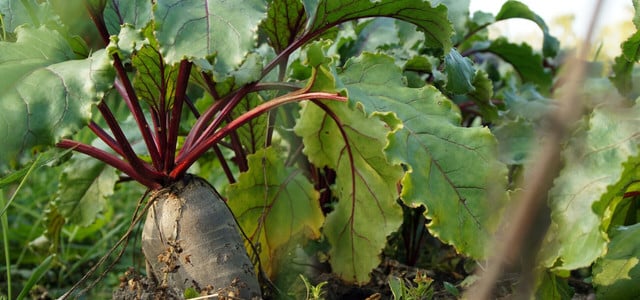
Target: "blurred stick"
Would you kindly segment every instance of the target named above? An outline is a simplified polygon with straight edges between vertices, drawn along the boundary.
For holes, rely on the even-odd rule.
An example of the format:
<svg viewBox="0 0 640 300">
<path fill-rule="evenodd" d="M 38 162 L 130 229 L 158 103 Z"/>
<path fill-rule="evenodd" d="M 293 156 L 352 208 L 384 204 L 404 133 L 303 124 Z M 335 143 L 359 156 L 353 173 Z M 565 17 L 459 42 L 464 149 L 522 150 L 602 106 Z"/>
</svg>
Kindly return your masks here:
<svg viewBox="0 0 640 300">
<path fill-rule="evenodd" d="M 548 226 L 536 226 L 541 218 L 550 218 L 545 210 L 548 193 L 560 171 L 562 163 L 561 154 L 561 145 L 566 140 L 574 125 L 582 115 L 583 104 L 579 93 L 585 76 L 586 62 L 586 57 L 590 48 L 591 40 L 598 16 L 602 6 L 602 0 L 597 0 L 584 43 L 580 49 L 578 56 L 570 59 L 565 66 L 566 71 L 562 79 L 565 83 L 564 92 L 559 102 L 559 107 L 547 117 L 548 125 L 542 133 L 544 142 L 533 157 L 533 163 L 524 186 L 524 190 L 518 199 L 514 201 L 507 217 L 502 219 L 501 230 L 493 242 L 494 254 L 488 261 L 488 267 L 483 271 L 479 272 L 480 279 L 464 294 L 463 299 L 494 299 L 493 295 L 496 285 L 504 270 L 515 265 L 520 259 L 523 252 L 531 253 L 530 261 L 528 270 L 523 268 L 523 278 L 533 278 L 532 273 L 535 266 L 535 259 Z M 521 295 L 515 295 L 514 299 L 525 299 L 530 297 L 532 285 L 531 287 L 520 290 Z M 532 245 L 533 249 L 522 249 L 525 244 Z M 537 240 L 532 244 L 531 239 Z"/>
</svg>

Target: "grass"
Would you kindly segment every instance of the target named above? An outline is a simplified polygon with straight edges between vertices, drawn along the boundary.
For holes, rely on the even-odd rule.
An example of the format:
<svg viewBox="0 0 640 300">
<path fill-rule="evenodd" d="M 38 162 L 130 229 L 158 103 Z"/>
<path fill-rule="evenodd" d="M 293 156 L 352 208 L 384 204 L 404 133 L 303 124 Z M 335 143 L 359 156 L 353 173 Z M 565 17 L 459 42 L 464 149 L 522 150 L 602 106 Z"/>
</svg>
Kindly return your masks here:
<svg viewBox="0 0 640 300">
<path fill-rule="evenodd" d="M 58 175 L 61 171 L 56 162 L 66 157 L 68 151 L 53 151 L 39 156 L 33 163 L 0 179 L 0 217 L 3 265 L 0 269 L 0 299 L 17 299 L 32 298 L 31 293 L 57 298 L 71 287 L 116 242 L 127 229 L 131 213 L 144 189 L 132 182 L 120 183 L 96 223 L 88 227 L 81 227 L 65 224 L 65 220 L 55 210 L 50 204 L 56 197 Z M 123 258 L 117 263 L 112 271 L 83 297 L 94 298 L 110 298 L 113 290 L 119 283 L 118 274 L 122 274 L 130 266 L 141 266 L 138 246 L 133 240 Z M 105 269 L 104 265 L 98 273 Z"/>
</svg>

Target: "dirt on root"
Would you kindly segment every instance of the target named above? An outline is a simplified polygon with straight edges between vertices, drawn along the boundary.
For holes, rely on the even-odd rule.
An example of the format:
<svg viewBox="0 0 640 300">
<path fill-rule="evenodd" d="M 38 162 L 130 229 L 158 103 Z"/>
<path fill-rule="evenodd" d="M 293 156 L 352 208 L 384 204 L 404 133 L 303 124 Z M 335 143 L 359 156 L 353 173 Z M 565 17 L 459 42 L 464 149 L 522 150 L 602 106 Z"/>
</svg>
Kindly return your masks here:
<svg viewBox="0 0 640 300">
<path fill-rule="evenodd" d="M 120 284 L 113 292 L 112 299 L 117 300 L 162 300 L 185 299 L 185 296 L 177 289 L 172 289 L 165 286 L 158 285 L 154 280 L 138 273 L 131 267 L 120 279 Z M 206 287 L 198 291 L 194 291 L 190 297 L 211 295 L 213 299 L 239 299 L 235 296 L 239 294 L 239 288 L 233 285 L 222 289 L 215 289 L 211 287 Z"/>
</svg>

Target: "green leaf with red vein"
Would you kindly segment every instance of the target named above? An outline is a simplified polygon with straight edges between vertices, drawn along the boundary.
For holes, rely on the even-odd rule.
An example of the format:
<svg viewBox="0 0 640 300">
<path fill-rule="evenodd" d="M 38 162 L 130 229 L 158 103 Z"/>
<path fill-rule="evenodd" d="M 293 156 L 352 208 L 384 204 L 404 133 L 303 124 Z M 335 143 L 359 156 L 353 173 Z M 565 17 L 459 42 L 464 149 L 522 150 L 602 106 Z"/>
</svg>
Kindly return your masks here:
<svg viewBox="0 0 640 300">
<path fill-rule="evenodd" d="M 403 0 L 383 0 L 379 1 L 363 0 L 353 0 L 349 1 L 339 0 L 303 0 L 308 18 L 307 31 L 312 32 L 320 31 L 346 21 L 362 18 L 375 17 L 389 17 L 415 24 L 425 35 L 425 45 L 430 48 L 441 48 L 444 53 L 448 53 L 452 45 L 451 38 L 453 34 L 453 27 L 448 18 L 446 5 L 439 5 L 433 8 L 429 1 Z"/>
<path fill-rule="evenodd" d="M 228 186 L 225 191 L 229 206 L 243 229 L 255 245 L 259 246 L 262 266 L 268 274 L 273 275 L 279 266 L 279 260 L 283 258 L 283 254 L 279 250 L 302 237 L 316 239 L 320 238 L 320 231 L 324 218 L 318 202 L 319 194 L 299 169 L 285 167 L 283 158 L 280 154 L 284 152 L 272 147 L 268 147 L 260 150 L 248 157 L 249 170 L 239 176 L 237 182 Z"/>
<path fill-rule="evenodd" d="M 0 170 L 5 169 L 8 162 L 13 167 L 23 154 L 35 147 L 52 145 L 65 136 L 70 136 L 88 121 L 91 115 L 91 107 L 112 84 L 114 75 L 104 51 L 94 52 L 92 56 L 86 59 L 77 59 L 68 43 L 58 32 L 43 28 L 18 27 L 16 31 L 17 39 L 16 43 L 0 42 L 0 100 Z"/>
<path fill-rule="evenodd" d="M 177 78 L 179 66 L 178 64 L 171 66 L 166 65 L 159 51 L 149 44 L 145 44 L 140 50 L 135 52 L 132 58 L 132 65 L 137 69 L 133 81 L 134 88 L 139 99 L 143 100 L 158 111 L 162 107 L 167 110 L 172 106 L 175 95 L 175 86 Z"/>
<path fill-rule="evenodd" d="M 346 89 L 350 100 L 360 106 L 371 116 L 382 112 L 393 112 L 403 123 L 402 128 L 392 135 L 386 152 L 391 162 L 404 164 L 409 169 L 402 180 L 402 199 L 411 206 L 426 205 L 425 216 L 431 220 L 428 227 L 433 234 L 453 246 L 462 253 L 475 258 L 485 257 L 485 249 L 497 225 L 498 218 L 505 201 L 506 169 L 497 159 L 496 140 L 487 128 L 466 128 L 460 126 L 461 117 L 457 107 L 434 87 L 407 88 L 400 69 L 390 56 L 365 54 L 347 62 L 339 78 Z"/>
<path fill-rule="evenodd" d="M 274 0 L 269 5 L 267 13 L 267 18 L 261 25 L 262 30 L 266 33 L 270 44 L 275 50 L 278 53 L 282 51 L 298 37 L 305 29 L 304 25 L 307 21 L 303 3 L 299 0 Z"/>
<path fill-rule="evenodd" d="M 240 65 L 248 52 L 253 49 L 256 42 L 258 25 L 266 16 L 266 1 L 258 0 L 229 1 L 221 0 L 207 0 L 203 1 L 189 0 L 157 0 L 154 12 L 156 24 L 156 36 L 161 46 L 160 50 L 167 63 L 171 65 L 185 59 L 202 59 L 215 57 L 214 69 L 221 74 L 226 74 Z"/>
<path fill-rule="evenodd" d="M 331 246 L 329 257 L 333 272 L 348 281 L 362 283 L 369 282 L 369 274 L 380 262 L 379 254 L 385 246 L 388 235 L 397 230 L 402 222 L 402 208 L 395 203 L 398 197 L 397 184 L 402 176 L 402 169 L 399 165 L 388 163 L 383 150 L 387 145 L 387 136 L 400 125 L 392 116 L 387 116 L 390 122 L 384 122 L 378 116 L 368 117 L 359 109 L 351 108 L 343 103 L 326 103 L 327 107 L 339 118 L 339 125 L 324 110 L 312 103 L 305 103 L 299 121 L 293 130 L 303 138 L 305 154 L 316 167 L 328 167 L 335 170 L 337 180 L 332 189 L 333 195 L 339 199 L 333 211 L 328 214 L 323 230 Z M 339 126 L 347 136 L 343 137 Z"/>
</svg>

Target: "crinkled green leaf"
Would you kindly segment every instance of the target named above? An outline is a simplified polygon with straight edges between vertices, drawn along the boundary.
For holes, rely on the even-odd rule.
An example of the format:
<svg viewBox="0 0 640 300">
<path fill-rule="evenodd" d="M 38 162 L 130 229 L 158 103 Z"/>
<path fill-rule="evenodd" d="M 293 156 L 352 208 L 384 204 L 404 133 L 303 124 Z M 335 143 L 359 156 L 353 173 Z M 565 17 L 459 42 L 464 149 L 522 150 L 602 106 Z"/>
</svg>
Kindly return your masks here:
<svg viewBox="0 0 640 300">
<path fill-rule="evenodd" d="M 560 45 L 559 40 L 551 35 L 547 26 L 543 19 L 538 15 L 529 9 L 524 3 L 517 1 L 506 1 L 503 5 L 498 13 L 495 17 L 496 21 L 504 20 L 512 18 L 520 18 L 527 19 L 536 23 L 543 32 L 543 53 L 545 57 L 555 57 L 559 51 Z"/>
<path fill-rule="evenodd" d="M 340 119 L 340 126 L 322 109 L 311 103 L 306 103 L 301 112 L 301 117 L 294 129 L 297 134 L 301 136 L 305 147 L 303 151 L 316 167 L 328 167 L 336 171 L 336 182 L 332 189 L 333 194 L 339 201 L 332 212 L 328 214 L 323 230 L 331 246 L 329 257 L 333 272 L 345 280 L 353 282 L 364 283 L 369 281 L 369 274 L 380 262 L 379 255 L 386 243 L 387 236 L 398 229 L 402 221 L 402 209 L 395 203 L 398 196 L 396 183 L 401 179 L 402 171 L 401 166 L 387 162 L 383 150 L 387 144 L 387 136 L 390 132 L 389 124 L 376 117 L 368 117 L 359 109 L 353 109 L 343 103 L 325 103 Z M 338 126 L 342 127 L 346 134 L 346 142 L 343 138 Z"/>
<path fill-rule="evenodd" d="M 629 96 L 633 88 L 633 83 L 632 74 L 634 65 L 640 58 L 640 31 L 638 31 L 622 43 L 622 54 L 614 59 L 615 63 L 612 67 L 613 71 L 613 74 L 610 78 L 620 93 L 625 96 Z"/>
<path fill-rule="evenodd" d="M 220 0 L 207 0 L 203 1 L 187 0 L 157 0 L 154 12 L 156 24 L 156 35 L 161 47 L 160 51 L 168 64 L 172 65 L 183 59 L 202 59 L 216 56 L 215 70 L 221 74 L 226 74 L 240 65 L 248 52 L 253 48 L 257 38 L 257 28 L 262 19 L 266 17 L 266 1 L 258 0 L 232 1 Z"/>
<path fill-rule="evenodd" d="M 613 75 L 610 76 L 610 79 L 620 93 L 621 94 L 627 96 L 632 92 L 633 88 L 633 80 L 632 75 L 635 62 L 626 60 L 622 54 L 614 59 L 614 63 L 612 66 Z"/>
<path fill-rule="evenodd" d="M 414 24 L 425 33 L 425 43 L 426 47 L 443 49 L 444 53 L 448 53 L 452 45 L 451 38 L 453 31 L 453 27 L 448 19 L 446 6 L 440 5 L 433 7 L 429 1 L 401 0 L 383 0 L 379 1 L 361 0 L 344 1 L 340 0 L 303 0 L 309 21 L 307 25 L 308 30 L 313 32 L 327 28 L 343 22 L 360 18 L 377 17 L 390 17 Z"/>
<path fill-rule="evenodd" d="M 106 49 L 110 55 L 117 54 L 124 60 L 127 61 L 134 52 L 141 50 L 142 47 L 146 45 L 150 45 L 157 49 L 158 47 L 151 43 L 152 41 L 146 38 L 143 30 L 137 29 L 130 25 L 126 24 L 120 28 L 118 35 L 111 36 L 110 44 L 106 48 Z M 153 42 L 158 43 L 154 39 Z"/>
<path fill-rule="evenodd" d="M 536 84 L 541 91 L 546 91 L 552 86 L 552 77 L 551 73 L 545 70 L 542 56 L 534 52 L 532 48 L 527 44 L 516 45 L 509 42 L 504 38 L 499 38 L 491 42 L 478 43 L 475 50 L 491 52 L 496 55 L 506 62 L 512 65 L 514 69 L 519 75 L 523 82 L 528 82 Z"/>
<path fill-rule="evenodd" d="M 285 167 L 284 157 L 278 154 L 283 152 L 273 147 L 268 147 L 248 156 L 249 170 L 239 176 L 236 183 L 227 186 L 225 194 L 228 200 L 228 204 L 242 227 L 254 244 L 259 247 L 262 266 L 268 274 L 273 275 L 279 266 L 279 260 L 288 254 L 279 251 L 289 243 L 302 235 L 312 239 L 318 239 L 324 218 L 319 203 L 319 193 L 299 169 Z"/>
<path fill-rule="evenodd" d="M 268 37 L 270 45 L 274 48 L 277 53 L 281 52 L 290 44 L 304 31 L 307 18 L 302 2 L 299 0 L 274 0 L 269 5 L 267 12 L 267 19 L 261 24 L 261 28 L 265 31 Z"/>
<path fill-rule="evenodd" d="M 106 6 L 104 10 L 104 18 L 108 31 L 112 35 L 117 35 L 120 30 L 120 26 L 124 24 L 128 24 L 133 26 L 133 28 L 140 29 L 144 28 L 152 19 L 153 15 L 152 6 L 152 1 L 146 0 L 110 0 L 106 2 Z"/>
<path fill-rule="evenodd" d="M 460 41 L 463 37 L 468 31 L 467 22 L 469 19 L 469 12 L 470 0 L 431 0 L 432 5 L 435 6 L 442 4 L 447 7 L 448 17 L 452 24 L 454 28 L 456 36 L 455 38 L 455 42 Z"/>
<path fill-rule="evenodd" d="M 429 230 L 443 241 L 453 245 L 462 253 L 477 258 L 484 257 L 487 244 L 496 227 L 499 214 L 506 198 L 503 189 L 506 184 L 506 168 L 497 161 L 496 140 L 487 128 L 465 128 L 460 126 L 460 114 L 456 106 L 433 87 L 405 88 L 401 72 L 389 56 L 365 54 L 348 62 L 340 78 L 348 92 L 350 101 L 362 106 L 369 115 L 378 112 L 393 112 L 403 123 L 402 129 L 392 135 L 386 152 L 392 162 L 405 164 L 409 170 L 402 180 L 402 199 L 410 205 L 426 205 L 425 216 L 430 219 Z"/>
<path fill-rule="evenodd" d="M 636 299 L 640 294 L 640 224 L 636 224 L 632 226 L 617 228 L 616 232 L 608 246 L 607 254 L 598 260 L 593 267 L 593 282 L 596 289 L 596 295 L 598 299 Z"/>
<path fill-rule="evenodd" d="M 479 29 L 479 28 L 483 28 L 495 22 L 495 17 L 490 13 L 488 13 L 480 11 L 475 11 L 468 24 L 466 25 L 469 26 L 469 32 L 473 32 Z"/>
<path fill-rule="evenodd" d="M 17 27 L 24 24 L 30 24 L 38 27 L 54 20 L 56 16 L 53 12 L 49 3 L 35 0 L 0 0 L 0 13 L 2 16 L 2 25 L 4 26 L 4 30 L 8 32 L 14 32 Z"/>
<path fill-rule="evenodd" d="M 474 89 L 473 91 L 469 93 L 469 96 L 479 108 L 482 115 L 485 120 L 490 122 L 495 120 L 499 117 L 497 108 L 492 102 L 493 98 L 493 84 L 487 73 L 483 69 L 479 69 L 475 71 L 475 75 L 472 82 Z"/>
<path fill-rule="evenodd" d="M 622 54 L 626 60 L 634 62 L 640 60 L 640 31 L 634 34 L 621 44 Z"/>
<path fill-rule="evenodd" d="M 236 87 L 240 87 L 249 83 L 254 82 L 260 79 L 263 68 L 262 56 L 254 53 L 250 53 L 243 62 L 241 66 L 237 69 L 231 72 L 230 75 L 233 79 L 233 83 Z"/>
<path fill-rule="evenodd" d="M 16 43 L 0 42 L 0 99 L 0 140 L 0 164 L 8 163 L 14 166 L 21 155 L 34 147 L 52 145 L 62 137 L 71 135 L 87 122 L 91 114 L 91 105 L 101 97 L 103 91 L 112 85 L 114 75 L 104 51 L 95 52 L 92 57 L 81 60 L 73 60 L 75 56 L 65 40 L 57 32 L 43 28 L 36 29 L 27 27 L 16 28 L 17 38 Z"/>
<path fill-rule="evenodd" d="M 159 51 L 147 43 L 140 50 L 135 52 L 131 60 L 132 64 L 136 71 L 133 81 L 134 88 L 139 99 L 143 100 L 158 111 L 165 109 L 168 111 L 173 104 L 173 100 L 175 96 L 175 86 L 179 69 L 178 63 L 172 66 L 166 65 Z"/>
<path fill-rule="evenodd" d="M 59 179 L 59 186 L 55 202 L 58 211 L 63 216 L 71 223 L 81 226 L 88 226 L 94 222 L 98 213 L 103 209 L 107 197 L 113 194 L 115 184 L 118 178 L 115 170 L 105 164 L 87 156 L 82 155 L 74 157 L 63 171 Z"/>
<path fill-rule="evenodd" d="M 616 198 L 622 196 L 628 186 L 640 176 L 638 150 L 640 142 L 640 109 L 637 104 L 632 107 L 611 107 L 601 106 L 594 110 L 588 122 L 588 129 L 580 132 L 572 141 L 564 152 L 565 166 L 550 192 L 549 205 L 551 209 L 552 223 L 541 256 L 545 265 L 556 270 L 571 270 L 588 266 L 605 252 L 608 239 L 606 232 L 613 213 L 609 205 L 616 204 Z"/>
<path fill-rule="evenodd" d="M 394 47 L 400 43 L 399 30 L 398 32 L 397 20 L 390 18 L 373 18 L 361 20 L 355 23 L 345 23 L 341 28 L 340 37 L 344 38 L 345 34 L 342 32 L 353 33 L 353 40 L 347 44 L 341 50 L 340 55 L 346 58 L 353 56 L 365 51 L 374 52 Z M 417 32 L 415 26 L 411 26 L 419 37 L 424 40 L 424 35 Z M 345 30 L 348 25 L 355 24 L 352 30 Z"/>
<path fill-rule="evenodd" d="M 469 58 L 463 57 L 453 48 L 445 57 L 445 68 L 447 76 L 446 90 L 454 94 L 463 94 L 475 91 L 474 86 L 472 82 L 476 72 L 472 62 Z"/>
<path fill-rule="evenodd" d="M 640 1 L 638 0 L 632 0 L 632 2 L 634 10 L 633 23 L 636 28 L 640 30 Z"/>
</svg>

